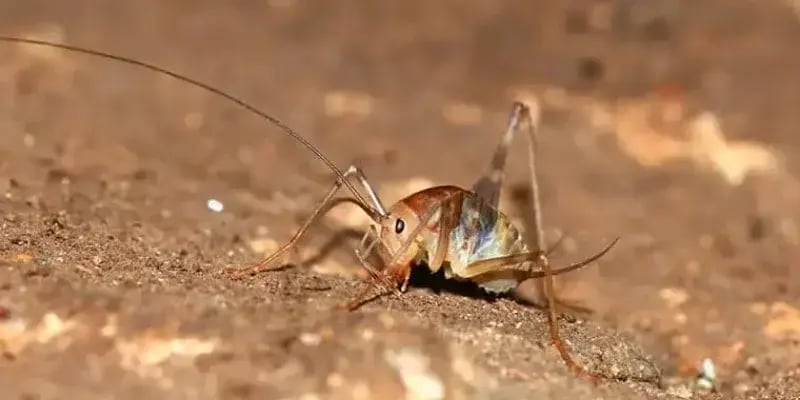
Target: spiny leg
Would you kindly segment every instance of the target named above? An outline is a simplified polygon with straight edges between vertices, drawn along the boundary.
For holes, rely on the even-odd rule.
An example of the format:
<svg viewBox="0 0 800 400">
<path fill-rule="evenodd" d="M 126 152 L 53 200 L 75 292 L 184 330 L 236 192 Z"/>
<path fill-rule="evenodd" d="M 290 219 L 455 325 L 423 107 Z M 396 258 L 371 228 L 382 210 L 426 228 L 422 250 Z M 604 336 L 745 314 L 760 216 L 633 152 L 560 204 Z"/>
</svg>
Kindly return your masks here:
<svg viewBox="0 0 800 400">
<path fill-rule="evenodd" d="M 553 270 L 550 266 L 546 255 L 540 251 L 531 252 L 477 261 L 467 266 L 460 276 L 467 278 L 474 277 L 485 273 L 498 271 L 528 269 L 523 263 L 532 261 L 541 265 L 544 271 L 533 271 L 529 273 L 528 278 L 541 278 L 550 279 L 554 276 L 581 268 L 595 261 L 604 255 L 618 242 L 617 238 L 600 251 L 590 257 L 566 267 Z M 595 374 L 591 373 L 574 361 L 560 336 L 556 322 L 555 305 L 551 302 L 548 309 L 548 324 L 553 342 L 568 367 L 576 373 L 587 377 L 596 382 L 599 377 Z M 547 292 L 552 293 L 552 285 Z"/>
<path fill-rule="evenodd" d="M 369 254 L 377 243 L 379 242 L 377 234 L 374 226 L 370 226 L 368 230 L 363 235 L 358 248 L 354 250 L 357 257 L 361 262 L 363 267 L 371 278 L 377 281 L 391 291 L 399 291 L 393 281 L 389 279 L 376 268 L 369 263 L 361 259 L 361 249 L 365 249 L 363 253 Z M 320 212 L 322 216 L 336 206 L 345 203 L 351 203 L 361 208 L 369 215 L 369 211 L 357 199 L 344 197 L 346 198 L 337 198 L 330 201 L 327 204 Z M 375 234 L 376 239 L 371 242 L 369 246 L 365 246 L 370 234 Z M 292 249 L 297 254 L 297 245 Z"/>
<path fill-rule="evenodd" d="M 594 311 L 591 308 L 583 306 L 573 301 L 569 302 L 559 298 L 558 296 L 554 296 L 557 308 L 564 312 L 567 310 L 584 314 L 590 314 Z M 549 258 L 559 247 L 566 237 L 566 233 L 562 233 L 556 241 L 548 247 L 544 254 Z M 545 296 L 545 304 L 543 305 L 538 301 L 534 301 L 528 298 L 517 297 L 518 299 L 532 306 L 543 309 L 548 308 L 547 300 Z M 544 290 L 544 282 L 540 281 L 535 282 L 538 286 L 540 292 Z"/>
<path fill-rule="evenodd" d="M 525 105 L 519 102 L 515 102 L 507 126 L 506 130 L 500 143 L 495 150 L 487 172 L 476 181 L 472 187 L 472 191 L 494 208 L 498 208 L 500 195 L 505 173 L 505 166 L 508 154 L 508 150 L 520 123 L 522 113 L 527 109 Z"/>
<path fill-rule="evenodd" d="M 574 361 L 560 335 L 557 321 L 556 302 L 554 290 L 554 280 L 549 261 L 544 253 L 545 249 L 538 180 L 536 166 L 536 139 L 535 135 L 539 125 L 540 112 L 538 103 L 535 103 L 533 112 L 526 106 L 522 111 L 522 117 L 526 120 L 528 128 L 528 145 L 531 198 L 533 217 L 533 228 L 531 233 L 533 237 L 534 249 L 539 255 L 539 261 L 544 271 L 544 289 L 548 304 L 548 323 L 553 343 L 570 369 L 580 375 L 586 376 L 595 381 L 599 378 L 596 374 L 591 373 Z"/>
<path fill-rule="evenodd" d="M 337 305 L 336 308 L 349 311 L 353 311 L 370 300 L 383 296 L 391 292 L 400 291 L 397 288 L 397 281 L 392 281 L 393 277 L 387 274 L 379 272 L 367 261 L 361 251 L 356 249 L 355 253 L 361 263 L 370 273 L 371 280 L 361 292 L 350 300 L 344 303 Z M 376 287 L 380 290 L 378 293 L 371 295 L 370 291 Z M 376 270 L 376 273 L 371 272 Z"/>
<path fill-rule="evenodd" d="M 335 308 L 352 311 L 359 307 L 371 299 L 380 297 L 384 295 L 392 292 L 398 295 L 403 291 L 397 287 L 400 280 L 395 274 L 381 272 L 368 261 L 367 257 L 378 243 L 383 244 L 378 233 L 374 230 L 374 226 L 370 228 L 365 234 L 359 246 L 354 252 L 361 264 L 367 271 L 372 280 L 368 284 L 366 288 L 351 300 L 345 303 L 339 305 Z M 375 232 L 375 239 L 371 242 L 369 246 L 365 246 L 369 234 Z M 373 296 L 369 295 L 370 290 L 377 286 L 381 290 Z"/>
<path fill-rule="evenodd" d="M 526 120 L 530 123 L 531 119 L 530 112 L 527 106 L 520 102 L 515 102 L 512 109 L 505 132 L 501 141 L 496 148 L 491 161 L 487 172 L 478 180 L 473 185 L 472 190 L 489 205 L 494 208 L 498 207 L 501 190 L 505 174 L 505 166 L 508 155 L 508 150 L 522 122 Z M 575 304 L 570 304 L 555 297 L 556 304 L 569 308 L 575 309 L 585 312 L 591 311 L 586 308 Z M 534 235 L 541 236 L 541 233 L 536 232 L 537 228 L 534 225 Z M 544 291 L 543 285 L 539 284 L 540 291 Z M 538 239 L 533 239 L 534 247 Z M 554 250 L 557 244 L 551 247 Z M 548 250 L 548 254 L 553 250 Z M 535 211 L 538 212 L 538 206 Z M 563 239 L 563 235 L 559 240 Z"/>
<path fill-rule="evenodd" d="M 385 209 L 369 184 L 363 173 L 358 167 L 351 165 L 336 181 L 314 210 L 312 214 L 298 230 L 290 240 L 273 253 L 258 263 L 246 268 L 232 268 L 226 269 L 226 272 L 233 274 L 235 278 L 272 269 L 274 263 L 289 250 L 295 246 L 319 215 L 321 215 L 333 198 L 336 193 L 345 183 L 345 179 L 355 176 L 370 195 L 376 208 L 380 214 L 370 216 L 374 218 L 386 216 Z M 369 209 L 364 205 L 358 203 L 366 211 Z"/>
<path fill-rule="evenodd" d="M 367 261 L 363 252 L 357 249 L 355 253 L 363 267 L 368 270 L 371 279 L 365 288 L 350 300 L 337 305 L 335 308 L 349 311 L 353 311 L 369 301 L 383 296 L 392 293 L 400 294 L 404 289 L 398 288 L 398 284 L 404 283 L 407 279 L 405 276 L 410 276 L 410 265 L 397 266 L 391 269 L 387 272 L 380 272 Z M 380 290 L 374 294 L 369 293 L 376 287 Z"/>
<path fill-rule="evenodd" d="M 406 251 L 421 230 L 422 222 L 401 245 L 399 250 L 393 254 L 389 253 L 385 246 L 379 247 L 379 251 L 383 251 L 384 261 L 388 260 L 387 265 L 389 266 L 381 273 L 366 259 L 372 249 L 378 242 L 383 245 L 379 234 L 371 245 L 363 252 L 359 249 L 356 249 L 355 253 L 361 264 L 368 272 L 372 279 L 362 291 L 351 300 L 337 306 L 337 308 L 352 311 L 356 309 L 370 300 L 377 298 L 392 292 L 405 292 L 410 275 L 410 265 L 396 263 L 396 257 Z M 380 291 L 374 295 L 369 293 L 376 286 Z M 424 221 L 428 221 L 433 216 L 432 212 L 427 215 Z M 365 241 L 363 239 L 361 249 Z M 398 285 L 403 285 L 399 288 L 398 289 Z"/>
<path fill-rule="evenodd" d="M 464 278 L 470 278 L 490 272 L 494 272 L 512 270 L 522 270 L 529 271 L 529 266 L 519 265 L 526 262 L 538 262 L 542 253 L 538 251 L 532 251 L 530 252 L 480 260 L 469 264 L 459 275 Z M 576 270 L 586 266 L 597 260 L 603 256 L 615 246 L 619 239 L 617 238 L 598 252 L 591 256 L 567 266 L 556 269 L 551 269 L 549 273 L 545 271 L 530 271 L 527 277 L 529 279 L 545 278 L 549 275 L 553 276 Z"/>
<path fill-rule="evenodd" d="M 370 295 L 370 290 L 376 286 L 371 284 L 364 288 L 361 292 L 351 300 L 344 303 L 338 304 L 334 307 L 337 309 L 347 311 L 353 311 L 357 309 L 371 300 L 376 299 L 386 294 L 386 291 L 381 291 L 375 294 Z"/>
<path fill-rule="evenodd" d="M 382 283 L 389 283 L 390 281 L 386 279 L 386 274 L 381 273 L 377 268 L 373 267 L 371 263 L 368 262 L 366 257 L 372 252 L 376 245 L 383 243 L 379 234 L 372 225 L 365 234 L 358 248 L 354 252 L 357 257 L 368 272 L 373 278 L 383 281 Z M 366 240 L 369 236 L 372 232 L 375 236 L 371 243 L 366 247 Z M 397 290 L 393 282 L 391 282 L 394 289 Z"/>
<path fill-rule="evenodd" d="M 559 352 L 562 358 L 570 369 L 579 375 L 585 376 L 594 381 L 600 379 L 598 375 L 587 370 L 582 366 L 575 362 L 561 337 L 557 323 L 556 303 L 554 292 L 553 277 L 549 261 L 545 255 L 541 253 L 540 258 L 540 263 L 544 269 L 545 277 L 544 279 L 546 291 L 546 295 L 548 302 L 548 323 L 553 343 Z"/>
<path fill-rule="evenodd" d="M 354 250 L 354 253 L 364 266 L 370 277 L 374 279 L 379 279 L 384 275 L 379 272 L 377 268 L 372 267 L 372 265 L 366 261 L 365 255 L 368 255 L 376 245 L 380 242 L 378 234 L 374 227 L 375 226 L 370 226 L 363 236 L 358 248 Z M 370 234 L 375 234 L 375 239 L 367 246 L 366 244 Z"/>
<path fill-rule="evenodd" d="M 429 260 L 429 268 L 433 271 L 438 271 L 442 264 L 446 261 L 450 244 L 450 235 L 452 231 L 459 223 L 460 216 L 462 211 L 463 197 L 462 193 L 458 193 L 449 196 L 437 204 L 440 210 L 436 231 L 437 236 L 436 247 Z"/>
<path fill-rule="evenodd" d="M 409 235 L 401 244 L 398 250 L 393 254 L 389 253 L 385 246 L 379 248 L 385 252 L 388 267 L 385 272 L 381 273 L 382 277 L 372 277 L 379 283 L 383 283 L 386 277 L 394 281 L 396 290 L 398 283 L 400 286 L 400 292 L 405 292 L 409 281 L 411 270 L 411 265 L 407 263 L 397 263 L 397 257 L 407 251 L 409 247 L 429 224 L 434 216 L 439 212 L 439 218 L 437 223 L 439 236 L 438 245 L 433 257 L 431 266 L 435 268 L 435 262 L 441 264 L 446 257 L 447 247 L 449 243 L 449 234 L 453 224 L 458 222 L 457 215 L 458 207 L 453 203 L 460 202 L 462 198 L 456 194 L 452 194 L 438 202 L 432 207 L 420 218 L 419 223 Z M 350 310 L 354 310 L 370 299 L 387 294 L 387 290 L 383 290 L 374 296 L 369 296 L 369 291 L 376 286 L 373 281 L 368 286 L 352 300 L 339 307 Z M 369 268 L 369 262 L 365 259 L 369 251 L 362 253 L 357 250 L 356 254 L 364 266 Z M 382 290 L 387 285 L 378 285 Z"/>
</svg>

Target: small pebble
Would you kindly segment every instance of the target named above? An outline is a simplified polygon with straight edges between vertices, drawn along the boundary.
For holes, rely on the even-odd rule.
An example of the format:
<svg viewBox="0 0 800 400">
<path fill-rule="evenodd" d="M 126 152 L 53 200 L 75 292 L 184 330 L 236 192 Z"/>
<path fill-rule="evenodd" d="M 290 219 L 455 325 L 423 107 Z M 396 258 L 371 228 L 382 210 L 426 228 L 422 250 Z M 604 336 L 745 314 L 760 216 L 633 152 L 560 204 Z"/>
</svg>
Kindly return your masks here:
<svg viewBox="0 0 800 400">
<path fill-rule="evenodd" d="M 703 388 L 708 389 L 712 389 L 714 386 L 714 382 L 716 378 L 715 366 L 713 362 L 709 357 L 703 360 L 701 365 L 699 377 L 697 381 L 697 385 Z"/>
<path fill-rule="evenodd" d="M 207 205 L 208 209 L 214 212 L 222 212 L 224 208 L 224 207 L 223 203 L 215 199 L 210 199 L 207 201 Z"/>
</svg>

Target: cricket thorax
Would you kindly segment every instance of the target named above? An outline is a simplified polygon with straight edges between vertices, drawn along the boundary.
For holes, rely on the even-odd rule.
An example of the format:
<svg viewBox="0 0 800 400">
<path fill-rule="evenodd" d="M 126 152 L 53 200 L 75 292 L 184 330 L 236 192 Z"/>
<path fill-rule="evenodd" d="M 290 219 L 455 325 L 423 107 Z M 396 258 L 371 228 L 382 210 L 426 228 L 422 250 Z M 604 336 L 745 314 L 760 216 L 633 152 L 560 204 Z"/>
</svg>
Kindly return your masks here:
<svg viewBox="0 0 800 400">
<path fill-rule="evenodd" d="M 423 259 L 434 272 L 443 267 L 446 278 L 473 281 L 489 293 L 500 294 L 513 289 L 527 277 L 526 265 L 520 265 L 520 269 L 485 273 L 475 276 L 467 277 L 466 272 L 470 264 L 479 261 L 527 252 L 528 250 L 520 232 L 503 213 L 492 207 L 472 192 L 453 186 L 439 186 L 417 193 L 399 202 L 407 209 L 413 210 L 419 220 L 427 212 L 443 202 L 452 202 L 449 207 L 439 207 L 431 217 L 422 232 L 420 244 Z M 446 230 L 448 240 L 444 243 L 447 247 L 443 262 L 437 265 L 435 258 L 438 248 L 442 228 Z M 452 218 L 448 219 L 449 226 L 442 226 L 441 220 L 447 216 L 441 211 L 452 212 Z"/>
</svg>

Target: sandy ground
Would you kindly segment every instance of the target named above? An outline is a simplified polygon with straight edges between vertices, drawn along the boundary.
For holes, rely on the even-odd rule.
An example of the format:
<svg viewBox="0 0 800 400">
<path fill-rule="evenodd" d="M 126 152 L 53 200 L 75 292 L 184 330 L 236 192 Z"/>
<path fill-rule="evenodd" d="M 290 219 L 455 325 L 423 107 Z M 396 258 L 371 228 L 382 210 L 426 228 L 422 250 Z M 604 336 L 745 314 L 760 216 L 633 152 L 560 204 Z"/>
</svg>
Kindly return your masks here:
<svg viewBox="0 0 800 400">
<path fill-rule="evenodd" d="M 113 2 L 0 2 L 2 33 L 56 40 L 151 61 L 228 90 L 286 121 L 343 167 L 357 161 L 389 202 L 431 183 L 469 186 L 485 169 L 514 99 L 542 99 L 541 182 L 548 239 L 568 235 L 554 261 L 559 265 L 584 257 L 619 235 L 621 244 L 595 265 L 559 279 L 558 293 L 593 310 L 560 319 L 563 332 L 580 363 L 609 377 L 596 387 L 569 372 L 550 343 L 543 311 L 506 299 L 492 301 L 447 290 L 421 273 L 407 295 L 377 300 L 352 313 L 331 310 L 364 287 L 352 250 L 363 221 L 346 205 L 336 209 L 311 234 L 298 253 L 304 265 L 236 281 L 220 273 L 226 267 L 251 264 L 289 238 L 333 180 L 325 166 L 280 130 L 216 97 L 151 72 L 56 50 L 0 44 L 0 397 L 12 399 L 191 398 L 360 399 L 559 399 L 800 398 L 800 275 L 797 271 L 800 214 L 797 153 L 800 92 L 799 22 L 790 1 L 709 0 L 704 2 L 636 1 L 401 2 L 197 1 L 190 7 L 161 1 Z M 527 160 L 521 145 L 512 151 L 502 209 L 523 225 Z M 706 357 L 717 367 L 714 392 L 696 385 L 698 370 Z M 209 198 L 224 203 L 222 213 L 208 209 Z"/>
</svg>

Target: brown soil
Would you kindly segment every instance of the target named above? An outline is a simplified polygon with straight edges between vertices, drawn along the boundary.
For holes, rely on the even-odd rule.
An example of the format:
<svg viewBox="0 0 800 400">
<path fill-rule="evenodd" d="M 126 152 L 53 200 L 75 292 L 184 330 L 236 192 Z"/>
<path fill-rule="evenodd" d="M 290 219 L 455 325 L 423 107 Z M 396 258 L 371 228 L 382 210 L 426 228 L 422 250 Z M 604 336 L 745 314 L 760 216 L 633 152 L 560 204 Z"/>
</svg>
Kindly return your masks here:
<svg viewBox="0 0 800 400">
<path fill-rule="evenodd" d="M 621 244 L 595 265 L 559 280 L 560 295 L 590 307 L 592 314 L 561 318 L 560 325 L 576 357 L 591 370 L 610 376 L 597 387 L 569 373 L 550 342 L 543 311 L 505 299 L 492 301 L 439 289 L 436 282 L 415 285 L 404 296 L 379 299 L 352 313 L 331 310 L 363 288 L 351 250 L 358 242 L 342 232 L 354 219 L 345 205 L 310 234 L 301 251 L 307 265 L 235 281 L 219 273 L 226 267 L 247 265 L 290 236 L 333 180 L 323 164 L 278 129 L 212 95 L 147 71 L 74 53 L 4 44 L 0 48 L 0 351 L 0 397 L 12 399 L 123 398 L 427 399 L 443 388 L 448 398 L 510 399 L 531 398 L 800 398 L 800 276 L 797 272 L 800 186 L 796 180 L 800 91 L 799 23 L 788 1 L 717 0 L 702 2 L 637 1 L 435 2 L 302 2 L 287 0 L 256 2 L 110 2 L 4 1 L 0 15 L 2 33 L 48 38 L 154 62 L 231 91 L 286 121 L 343 167 L 355 159 L 382 192 L 396 195 L 414 179 L 468 186 L 482 173 L 504 126 L 512 100 L 521 93 L 536 93 L 543 102 L 540 162 L 545 221 L 553 238 L 565 231 L 568 238 L 555 260 L 560 265 L 590 254 L 617 235 Z M 689 121 L 705 110 L 714 114 L 729 142 L 724 152 L 680 151 Z M 516 219 L 522 214 L 527 161 L 521 145 L 511 153 L 503 208 Z M 705 357 L 717 365 L 716 393 L 696 386 L 696 374 Z M 770 171 L 747 175 L 742 184 L 710 167 L 747 168 L 757 160 Z M 211 212 L 205 202 L 213 197 L 225 205 L 224 212 Z"/>
</svg>

